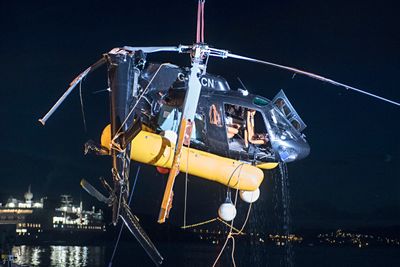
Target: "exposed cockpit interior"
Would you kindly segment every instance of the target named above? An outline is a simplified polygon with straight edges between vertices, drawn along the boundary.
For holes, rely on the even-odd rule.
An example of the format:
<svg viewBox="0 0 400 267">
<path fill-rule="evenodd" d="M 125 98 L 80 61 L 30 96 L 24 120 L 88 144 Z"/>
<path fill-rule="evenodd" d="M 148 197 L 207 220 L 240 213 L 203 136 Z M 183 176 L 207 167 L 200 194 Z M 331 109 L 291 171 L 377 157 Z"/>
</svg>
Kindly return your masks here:
<svg viewBox="0 0 400 267">
<path fill-rule="evenodd" d="M 247 152 L 264 153 L 270 147 L 267 129 L 262 115 L 259 111 L 238 105 L 224 103 L 225 113 L 225 120 L 226 132 L 230 151 L 231 150 L 242 152 Z"/>
</svg>

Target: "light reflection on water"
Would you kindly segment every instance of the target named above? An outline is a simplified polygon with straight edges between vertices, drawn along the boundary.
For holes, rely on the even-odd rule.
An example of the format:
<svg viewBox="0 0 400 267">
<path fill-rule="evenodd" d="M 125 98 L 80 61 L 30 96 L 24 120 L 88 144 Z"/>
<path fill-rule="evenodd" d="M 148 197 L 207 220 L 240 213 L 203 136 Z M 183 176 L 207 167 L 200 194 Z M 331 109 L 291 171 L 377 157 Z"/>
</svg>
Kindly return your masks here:
<svg viewBox="0 0 400 267">
<path fill-rule="evenodd" d="M 34 247 L 32 250 L 31 263 L 32 265 L 36 266 L 40 264 L 40 255 L 41 251 L 38 247 Z"/>
<path fill-rule="evenodd" d="M 348 266 L 356 267 L 377 266 L 400 266 L 400 254 L 397 248 L 369 248 L 361 249 L 357 247 L 338 247 L 316 246 L 311 247 L 303 245 L 293 247 L 294 256 L 291 265 L 298 267 L 321 266 L 327 267 Z M 45 267 L 62 267 L 66 266 L 99 267 L 107 266 L 114 244 L 108 246 L 20 246 L 14 247 L 13 251 L 17 257 L 16 263 L 22 266 Z M 219 252 L 215 245 L 195 243 L 162 243 L 158 247 L 165 259 L 164 267 L 174 266 L 172 267 L 187 266 L 196 267 L 211 266 Z M 288 256 L 284 248 L 267 245 L 250 245 L 240 241 L 236 243 L 235 254 L 235 259 L 237 266 L 261 266 L 288 267 L 287 261 L 282 260 Z M 142 267 L 154 265 L 143 250 L 138 244 L 132 242 L 119 244 L 117 255 L 114 259 L 113 266 L 124 267 L 138 266 Z M 221 258 L 220 266 L 232 266 L 232 260 L 231 255 L 232 247 L 229 247 Z"/>
<path fill-rule="evenodd" d="M 22 245 L 13 247 L 13 254 L 17 257 L 15 263 L 24 266 L 51 266 L 64 267 L 68 266 L 73 267 L 77 266 L 88 267 L 104 266 L 105 249 L 104 247 L 94 246 L 30 246 Z"/>
</svg>

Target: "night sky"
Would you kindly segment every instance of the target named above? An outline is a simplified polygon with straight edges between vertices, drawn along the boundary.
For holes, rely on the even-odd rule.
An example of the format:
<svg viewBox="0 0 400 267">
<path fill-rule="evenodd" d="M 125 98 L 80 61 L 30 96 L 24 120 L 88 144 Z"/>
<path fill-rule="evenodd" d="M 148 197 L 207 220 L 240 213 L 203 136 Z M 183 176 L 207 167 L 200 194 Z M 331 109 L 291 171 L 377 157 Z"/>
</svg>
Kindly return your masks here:
<svg viewBox="0 0 400 267">
<path fill-rule="evenodd" d="M 83 82 L 82 89 L 88 132 L 83 127 L 78 89 L 73 93 L 43 128 L 37 120 L 44 115 L 78 74 L 112 48 L 125 45 L 142 46 L 191 44 L 195 38 L 195 30 L 197 1 L 176 1 L 114 1 L 107 3 L 99 1 L 49 1 L 48 5 L 35 1 L 2 1 L 0 5 L 1 100 L 0 201 L 4 201 L 11 195 L 21 198 L 30 183 L 36 197 L 66 193 L 90 202 L 90 197 L 79 187 L 79 180 L 84 177 L 96 184 L 99 176 L 110 177 L 111 163 L 109 159 L 83 155 L 83 144 L 90 139 L 99 140 L 100 132 L 108 122 L 108 96 L 106 92 L 92 93 L 106 88 L 106 69 L 102 68 Z M 250 91 L 271 99 L 282 88 L 308 127 L 305 131 L 311 150 L 310 156 L 306 159 L 289 165 L 289 172 L 293 221 L 300 226 L 332 224 L 339 226 L 347 223 L 384 225 L 400 223 L 400 152 L 399 137 L 400 107 L 337 87 L 284 71 L 233 60 L 210 59 L 207 71 L 226 77 L 234 89 L 238 86 L 236 77 L 240 77 Z M 305 69 L 400 102 L 398 79 L 400 73 L 400 32 L 396 1 L 318 1 L 208 1 L 205 6 L 205 39 L 208 44 L 239 54 Z M 156 218 L 163 193 L 163 177 L 150 167 L 146 167 L 137 185 L 134 210 Z M 223 186 L 191 178 L 189 186 L 191 213 L 203 218 L 214 217 L 219 201 L 214 198 Z M 190 63 L 186 55 L 164 54 L 148 56 L 149 60 L 186 65 Z M 177 180 L 175 213 L 181 212 L 183 176 Z M 264 184 L 260 187 L 264 196 L 272 191 Z"/>
</svg>

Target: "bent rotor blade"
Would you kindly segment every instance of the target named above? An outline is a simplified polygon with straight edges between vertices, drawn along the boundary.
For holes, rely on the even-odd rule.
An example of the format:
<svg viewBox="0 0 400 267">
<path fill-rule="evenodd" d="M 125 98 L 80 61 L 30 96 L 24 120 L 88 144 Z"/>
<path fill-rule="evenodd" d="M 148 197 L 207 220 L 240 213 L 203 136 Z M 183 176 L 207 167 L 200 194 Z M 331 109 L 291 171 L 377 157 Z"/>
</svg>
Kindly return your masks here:
<svg viewBox="0 0 400 267">
<path fill-rule="evenodd" d="M 187 124 L 187 120 L 183 119 L 181 122 L 179 133 L 179 137 L 177 143 L 175 154 L 174 156 L 171 170 L 170 170 L 166 186 L 164 193 L 162 202 L 159 214 L 158 223 L 164 223 L 169 216 L 169 212 L 172 206 L 173 194 L 173 190 L 174 182 L 176 177 L 179 173 L 180 163 L 181 152 L 184 140 L 186 134 Z"/>
<path fill-rule="evenodd" d="M 88 193 L 92 196 L 94 197 L 101 202 L 103 202 L 107 204 L 109 204 L 111 203 L 111 199 L 106 197 L 101 193 L 87 181 L 84 179 L 82 179 L 80 183 L 81 187 Z"/>
<path fill-rule="evenodd" d="M 181 48 L 180 47 L 172 46 L 167 46 L 149 47 L 138 47 L 124 46 L 123 49 L 131 51 L 136 51 L 141 50 L 145 53 L 165 52 L 180 52 L 181 50 Z"/>
<path fill-rule="evenodd" d="M 140 225 L 138 220 L 132 213 L 128 205 L 124 203 L 120 213 L 121 218 L 127 227 L 137 240 L 155 264 L 158 266 L 162 264 L 163 258 L 144 230 Z"/>
<path fill-rule="evenodd" d="M 46 114 L 45 116 L 39 119 L 39 122 L 41 122 L 43 126 L 50 117 L 57 109 L 63 102 L 66 98 L 73 90 L 87 75 L 101 66 L 106 62 L 106 59 L 103 57 L 95 63 L 89 67 L 83 72 L 80 74 L 71 82 L 69 87 L 56 103 L 53 106 Z"/>
<path fill-rule="evenodd" d="M 395 105 L 400 106 L 400 103 L 371 93 L 354 87 L 348 85 L 343 83 L 338 82 L 328 78 L 312 73 L 295 68 L 274 63 L 243 56 L 233 54 L 227 51 L 222 51 L 225 53 L 213 54 L 209 54 L 212 56 L 216 56 L 224 58 L 228 57 L 243 60 L 257 63 L 267 65 L 278 68 L 283 69 L 299 74 L 307 76 L 312 78 L 338 86 L 342 87 L 376 98 Z M 223 50 L 215 50 L 219 52 Z"/>
<path fill-rule="evenodd" d="M 179 172 L 180 164 L 181 152 L 185 137 L 186 135 L 189 143 L 190 141 L 191 132 L 198 101 L 200 96 L 201 86 L 200 82 L 197 76 L 200 72 L 200 67 L 199 63 L 200 59 L 200 49 L 195 57 L 190 73 L 187 92 L 185 98 L 183 106 L 182 118 L 180 123 L 178 140 L 175 149 L 174 157 L 164 193 L 160 211 L 158 221 L 158 223 L 164 223 L 166 219 L 169 215 L 169 211 L 172 206 L 172 192 L 175 179 Z"/>
</svg>

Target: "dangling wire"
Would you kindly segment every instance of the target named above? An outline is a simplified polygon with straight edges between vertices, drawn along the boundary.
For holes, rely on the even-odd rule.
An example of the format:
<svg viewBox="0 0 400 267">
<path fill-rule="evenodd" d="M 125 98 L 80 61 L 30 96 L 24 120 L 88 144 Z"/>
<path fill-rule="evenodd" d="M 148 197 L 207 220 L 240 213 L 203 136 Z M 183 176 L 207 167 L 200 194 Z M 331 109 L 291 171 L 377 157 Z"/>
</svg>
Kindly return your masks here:
<svg viewBox="0 0 400 267">
<path fill-rule="evenodd" d="M 85 116 L 83 100 L 82 93 L 82 89 L 81 84 L 82 86 L 82 79 L 79 84 L 79 88 L 80 100 L 82 116 L 84 128 L 85 133 L 87 133 L 87 129 Z"/>
<path fill-rule="evenodd" d="M 112 90 L 109 88 L 105 88 L 107 89 L 103 89 L 92 92 L 92 94 L 96 94 L 100 93 L 108 91 L 106 92 L 110 92 Z"/>
<path fill-rule="evenodd" d="M 114 246 L 113 252 L 109 263 L 108 266 L 109 267 L 111 267 L 120 239 L 122 234 L 122 230 L 123 230 L 125 224 L 123 223 L 122 222 L 120 229 L 116 242 Z M 132 186 L 131 192 L 130 195 L 128 202 L 128 206 L 130 205 L 134 191 L 138 177 L 140 170 L 141 166 L 139 165 L 137 170 L 133 185 Z"/>
</svg>

